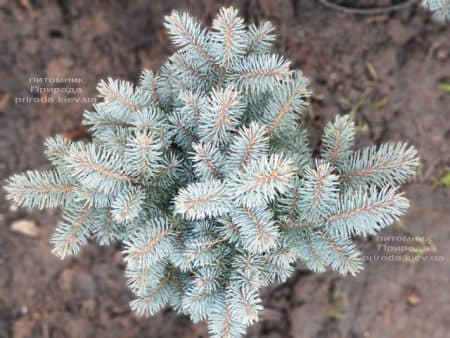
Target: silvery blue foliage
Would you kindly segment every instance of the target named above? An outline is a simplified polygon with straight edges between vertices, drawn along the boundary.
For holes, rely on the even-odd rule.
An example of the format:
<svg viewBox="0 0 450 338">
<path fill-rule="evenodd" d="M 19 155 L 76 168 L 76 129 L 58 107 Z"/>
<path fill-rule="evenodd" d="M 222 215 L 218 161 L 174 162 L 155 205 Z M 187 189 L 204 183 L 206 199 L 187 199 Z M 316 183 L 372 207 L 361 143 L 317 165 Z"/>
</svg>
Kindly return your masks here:
<svg viewBox="0 0 450 338">
<path fill-rule="evenodd" d="M 354 150 L 355 126 L 348 116 L 338 116 L 325 127 L 319 156 L 314 159 L 302 121 L 302 112 L 309 96 L 308 83 L 300 71 L 290 69 L 288 60 L 270 51 L 274 38 L 272 25 L 268 22 L 246 27 L 234 8 L 222 8 L 213 22 L 211 31 L 207 30 L 186 13 L 174 12 L 166 18 L 165 25 L 174 44 L 180 49 L 169 58 L 158 74 L 144 69 L 137 87 L 128 82 L 109 79 L 99 83 L 98 90 L 103 100 L 84 114 L 84 121 L 92 134 L 92 143 L 74 142 L 58 135 L 45 141 L 46 154 L 55 167 L 54 171 L 32 172 L 11 176 L 7 184 L 8 198 L 25 207 L 48 208 L 61 207 L 65 212 L 51 240 L 54 253 L 62 258 L 75 254 L 92 238 L 103 244 L 122 242 L 128 285 L 137 297 L 130 305 L 140 315 L 152 315 L 168 304 L 180 313 L 189 315 L 193 321 L 207 320 L 212 337 L 239 337 L 245 333 L 246 327 L 257 321 L 262 308 L 260 289 L 276 282 L 283 282 L 293 274 L 297 262 L 301 261 L 314 271 L 324 271 L 328 266 L 342 274 L 355 274 L 363 268 L 352 237 L 371 235 L 396 221 L 408 209 L 408 202 L 397 189 L 414 174 L 418 162 L 416 149 L 400 142 Z"/>
<path fill-rule="evenodd" d="M 422 6 L 428 9 L 433 12 L 434 19 L 435 18 L 439 21 L 443 21 L 450 20 L 450 0 L 422 0 Z"/>
</svg>

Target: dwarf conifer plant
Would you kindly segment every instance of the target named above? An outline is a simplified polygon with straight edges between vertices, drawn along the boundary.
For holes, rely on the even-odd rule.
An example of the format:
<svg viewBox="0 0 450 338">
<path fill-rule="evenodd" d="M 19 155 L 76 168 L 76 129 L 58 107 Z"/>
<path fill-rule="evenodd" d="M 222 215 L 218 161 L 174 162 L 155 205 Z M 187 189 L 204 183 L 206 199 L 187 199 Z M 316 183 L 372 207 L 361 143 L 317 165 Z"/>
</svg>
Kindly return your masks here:
<svg viewBox="0 0 450 338">
<path fill-rule="evenodd" d="M 268 22 L 246 26 L 234 8 L 222 8 L 208 31 L 186 13 L 174 12 L 165 18 L 165 25 L 173 43 L 180 49 L 170 56 L 158 74 L 144 69 L 137 87 L 128 82 L 109 79 L 99 83 L 98 90 L 103 100 L 84 114 L 84 122 L 92 132 L 92 143 L 74 142 L 57 135 L 45 142 L 46 154 L 56 169 L 42 172 L 35 171 L 11 176 L 6 187 L 9 199 L 22 206 L 41 208 L 61 207 L 64 212 L 52 238 L 53 252 L 61 258 L 76 254 L 89 240 L 96 239 L 101 245 L 122 242 L 128 283 L 136 296 L 130 306 L 140 315 L 152 315 L 166 305 L 196 321 L 207 320 L 212 337 L 241 337 L 249 325 L 256 321 L 263 307 L 259 294 L 261 288 L 288 279 L 299 260 L 312 270 L 320 272 L 329 267 L 343 274 L 355 274 L 363 268 L 352 237 L 371 235 L 396 221 L 408 208 L 408 202 L 397 187 L 414 174 L 418 161 L 415 148 L 400 142 L 354 150 L 355 126 L 348 116 L 338 116 L 325 126 L 320 151 L 315 156 L 308 145 L 307 134 L 302 123 L 302 113 L 310 93 L 307 88 L 308 82 L 299 70 L 291 70 L 289 61 L 270 50 L 275 39 L 273 26 Z"/>
</svg>

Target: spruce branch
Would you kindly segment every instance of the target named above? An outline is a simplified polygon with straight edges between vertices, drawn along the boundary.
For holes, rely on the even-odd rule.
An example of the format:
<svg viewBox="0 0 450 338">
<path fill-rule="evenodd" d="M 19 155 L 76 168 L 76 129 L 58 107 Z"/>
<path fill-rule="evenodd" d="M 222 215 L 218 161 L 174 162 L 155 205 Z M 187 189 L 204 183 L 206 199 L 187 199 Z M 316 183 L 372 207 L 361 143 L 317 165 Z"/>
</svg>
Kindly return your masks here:
<svg viewBox="0 0 450 338">
<path fill-rule="evenodd" d="M 145 192 L 141 189 L 137 187 L 126 187 L 116 198 L 112 203 L 111 207 L 112 209 L 112 215 L 115 221 L 119 223 L 125 223 L 129 222 L 138 217 L 142 210 L 142 205 L 144 201 L 145 197 Z"/>
<path fill-rule="evenodd" d="M 69 200 L 84 204 L 92 208 L 97 208 L 110 207 L 113 197 L 110 193 L 106 191 L 101 188 L 93 188 L 86 186 L 81 186 L 76 189 L 73 194 L 69 195 L 65 200 Z"/>
<path fill-rule="evenodd" d="M 313 166 L 312 150 L 310 149 L 307 132 L 303 126 L 295 124 L 284 125 L 280 132 L 277 132 L 271 135 L 270 142 L 270 150 L 273 152 L 282 154 L 290 159 L 297 170 L 298 175 L 302 175 L 305 168 Z"/>
<path fill-rule="evenodd" d="M 444 22 L 447 20 L 450 20 L 450 0 L 422 0 L 422 6 L 433 12 L 433 16 L 437 21 Z"/>
<path fill-rule="evenodd" d="M 87 144 L 79 151 L 74 150 L 70 152 L 67 165 L 73 172 L 73 177 L 74 177 L 87 186 L 91 188 L 102 188 L 106 191 L 116 191 L 122 184 L 126 184 L 132 182 L 132 177 L 124 170 L 119 156 L 113 153 L 108 153 L 104 148 L 91 144 Z"/>
<path fill-rule="evenodd" d="M 214 230 L 214 223 L 206 221 L 199 221 L 191 224 L 191 234 L 187 235 L 183 243 L 184 247 L 184 251 L 177 264 L 182 271 L 190 271 L 195 268 L 208 267 L 216 267 L 221 258 L 224 248 L 221 244 L 225 239 L 218 237 Z"/>
<path fill-rule="evenodd" d="M 290 185 L 290 179 L 294 174 L 294 169 L 289 160 L 283 159 L 281 156 L 274 155 L 270 156 L 264 156 L 257 160 L 250 161 L 244 171 L 236 172 L 232 174 L 226 182 L 227 188 L 230 194 L 234 197 L 235 201 L 249 207 L 255 207 L 259 206 L 263 203 L 267 203 L 272 201 L 280 194 L 284 194 L 288 189 Z"/>
<path fill-rule="evenodd" d="M 50 162 L 56 167 L 58 167 L 63 171 L 65 164 L 67 164 L 66 160 L 69 155 L 69 151 L 73 146 L 73 142 L 69 139 L 61 135 L 55 135 L 54 137 L 50 137 L 45 140 L 44 145 L 44 152 Z"/>
<path fill-rule="evenodd" d="M 298 212 L 301 219 L 310 221 L 318 219 L 331 210 L 336 204 L 338 200 L 338 194 L 339 188 L 338 181 L 339 177 L 331 173 L 333 169 L 328 163 L 317 161 L 315 169 L 306 168 L 298 190 L 297 204 L 296 209 Z"/>
<path fill-rule="evenodd" d="M 260 207 L 252 208 L 243 206 L 233 211 L 232 216 L 233 222 L 238 225 L 240 238 L 244 248 L 249 252 L 252 253 L 260 254 L 267 251 L 277 246 L 278 229 L 274 222 L 274 216 L 271 211 Z"/>
<path fill-rule="evenodd" d="M 289 68 L 290 62 L 285 60 L 283 57 L 273 54 L 266 54 L 260 55 L 256 54 L 254 55 L 250 55 L 242 59 L 242 61 L 233 66 L 233 73 L 229 77 L 230 81 L 234 81 L 238 89 L 248 92 L 250 91 L 261 92 L 268 90 L 278 81 L 282 80 L 289 72 Z"/>
<path fill-rule="evenodd" d="M 175 291 L 172 278 L 173 274 L 169 269 L 164 276 L 154 287 L 150 288 L 146 288 L 138 293 L 138 298 L 130 302 L 130 306 L 138 315 L 143 316 L 150 316 L 156 313 L 162 308 L 169 302 L 171 298 L 171 294 Z"/>
<path fill-rule="evenodd" d="M 224 154 L 220 152 L 218 148 L 210 144 L 198 143 L 200 144 L 194 144 L 193 147 L 195 154 L 193 157 L 194 172 L 196 173 L 196 176 L 204 180 L 216 179 L 217 180 L 223 178 L 222 169 L 224 165 L 225 158 Z"/>
<path fill-rule="evenodd" d="M 215 143 L 221 145 L 227 145 L 230 141 L 230 132 L 235 130 L 236 127 L 239 123 L 244 111 L 244 106 L 240 101 L 237 91 L 231 86 L 227 86 L 224 90 L 218 89 L 213 89 L 211 92 L 211 96 L 206 110 L 200 117 L 199 136 L 206 142 Z"/>
<path fill-rule="evenodd" d="M 146 264 L 146 261 L 141 264 L 128 264 L 125 273 L 127 280 L 127 284 L 131 290 L 137 294 L 142 294 L 147 290 L 156 288 L 159 282 L 163 279 L 167 269 L 167 264 L 160 262 L 155 263 L 151 264 Z"/>
<path fill-rule="evenodd" d="M 331 233 L 348 237 L 355 235 L 364 236 L 374 234 L 381 229 L 391 224 L 404 214 L 409 206 L 408 200 L 400 194 L 396 193 L 396 189 L 391 188 L 388 186 L 378 190 L 375 186 L 371 186 L 367 191 L 361 190 L 348 190 L 342 195 L 338 204 L 333 212 L 324 217 L 325 226 Z"/>
<path fill-rule="evenodd" d="M 195 20 L 187 13 L 180 13 L 174 10 L 169 16 L 165 16 L 165 22 L 164 24 L 171 38 L 174 45 L 181 47 L 188 47 L 194 51 L 208 63 L 217 67 L 217 63 L 211 55 L 209 51 L 209 43 L 207 31 Z"/>
<path fill-rule="evenodd" d="M 351 154 L 354 143 L 355 129 L 355 125 L 353 121 L 351 121 L 349 115 L 345 116 L 336 116 L 335 121 L 333 122 L 329 122 L 325 127 L 322 139 L 321 155 L 324 160 L 328 162 L 334 167 L 338 167 L 343 164 L 344 164 Z"/>
<path fill-rule="evenodd" d="M 173 233 L 176 222 L 170 221 L 166 218 L 155 218 L 147 221 L 147 226 L 141 227 L 130 235 L 124 242 L 125 249 L 123 251 L 126 256 L 124 260 L 132 266 L 135 264 L 146 266 L 155 263 L 168 256 L 173 249 L 172 244 L 174 234 Z"/>
<path fill-rule="evenodd" d="M 359 252 L 354 244 L 348 239 L 335 236 L 323 230 L 318 229 L 314 233 L 316 238 L 318 250 L 322 250 L 321 255 L 328 258 L 327 263 L 335 270 L 344 275 L 348 273 L 354 276 L 360 271 L 362 270 L 362 262 L 359 256 Z"/>
<path fill-rule="evenodd" d="M 212 312 L 208 318 L 208 327 L 212 338 L 228 338 L 241 337 L 245 333 L 246 327 L 244 323 L 234 319 L 233 316 L 231 305 L 226 302 L 225 295 L 223 295 L 212 305 Z"/>
<path fill-rule="evenodd" d="M 148 104 L 151 98 L 148 94 L 139 88 L 135 90 L 133 86 L 130 82 L 113 80 L 112 78 L 108 78 L 107 81 L 101 80 L 97 86 L 97 88 L 99 95 L 104 101 L 110 111 L 118 112 L 129 111 L 136 111 L 142 108 Z"/>
<path fill-rule="evenodd" d="M 216 180 L 211 180 L 194 183 L 185 188 L 181 188 L 175 200 L 175 211 L 192 220 L 199 219 L 203 219 L 207 217 L 216 217 L 222 215 L 228 211 L 229 206 L 228 197 L 226 193 L 224 184 L 220 181 Z"/>
<path fill-rule="evenodd" d="M 176 144 L 183 149 L 190 149 L 193 143 L 199 143 L 198 130 L 198 122 L 194 115 L 186 114 L 183 112 L 176 111 L 168 118 L 171 124 L 175 136 L 174 136 Z"/>
<path fill-rule="evenodd" d="M 190 317 L 193 322 L 196 323 L 200 321 L 206 320 L 210 311 L 212 304 L 217 301 L 218 293 L 204 291 L 200 291 L 196 289 L 187 292 L 182 304 L 183 310 L 190 314 Z"/>
<path fill-rule="evenodd" d="M 299 72 L 294 72 L 292 76 L 280 84 L 278 88 L 275 85 L 275 92 L 272 98 L 266 106 L 262 119 L 267 125 L 267 130 L 270 135 L 279 126 L 295 124 L 298 115 L 296 113 L 301 112 L 302 108 L 306 105 L 305 99 L 310 95 L 307 89 L 308 80 Z"/>
<path fill-rule="evenodd" d="M 183 174 L 182 162 L 183 160 L 180 155 L 173 151 L 165 153 L 161 159 L 158 167 L 158 171 L 154 174 L 152 178 L 153 182 L 152 184 L 160 187 L 165 190 L 171 190 L 181 178 Z"/>
<path fill-rule="evenodd" d="M 105 207 L 99 207 L 95 206 L 90 208 L 94 210 L 93 213 L 93 222 L 91 232 L 92 230 L 93 237 L 97 240 L 100 245 L 111 245 L 121 240 L 124 236 L 124 229 L 118 224 L 113 221 L 111 213 L 111 209 L 109 206 Z"/>
<path fill-rule="evenodd" d="M 293 253 L 306 263 L 309 269 L 320 272 L 325 270 L 326 266 L 330 266 L 343 275 L 349 274 L 354 275 L 362 269 L 362 263 L 359 257 L 359 253 L 355 246 L 349 239 L 334 235 L 325 229 L 312 229 L 308 227 L 296 228 L 289 229 L 285 236 L 287 245 Z"/>
<path fill-rule="evenodd" d="M 127 114 L 120 114 L 108 109 L 108 108 L 103 102 L 95 105 L 93 111 L 86 110 L 83 115 L 83 119 L 82 123 L 87 126 L 90 132 L 95 135 L 100 135 L 107 130 L 115 131 L 117 127 L 127 128 L 132 127 L 131 123 L 127 119 Z"/>
<path fill-rule="evenodd" d="M 123 155 L 127 162 L 129 170 L 132 174 L 134 178 L 149 179 L 159 171 L 160 159 L 163 146 L 157 135 L 155 135 L 150 132 L 138 132 L 128 138 L 128 142 L 125 147 Z"/>
<path fill-rule="evenodd" d="M 232 7 L 220 9 L 218 16 L 213 20 L 211 38 L 211 48 L 213 56 L 221 66 L 227 66 L 237 61 L 245 52 L 245 45 L 246 41 L 245 36 L 245 27 L 243 19 L 238 16 L 238 11 Z"/>
<path fill-rule="evenodd" d="M 341 274 L 356 274 L 362 269 L 362 263 L 352 237 L 373 234 L 396 221 L 407 209 L 409 201 L 399 192 L 399 186 L 415 173 L 418 162 L 416 149 L 403 143 L 389 143 L 353 151 L 355 128 L 348 116 L 337 117 L 324 128 L 319 157 L 310 147 L 302 113 L 308 102 L 308 81 L 299 70 L 290 69 L 290 62 L 282 56 L 269 52 L 274 41 L 274 28 L 269 22 L 247 26 L 232 7 L 221 9 L 213 22 L 211 31 L 203 27 L 188 14 L 174 11 L 166 18 L 165 25 L 173 42 L 179 49 L 167 59 L 158 72 L 143 70 L 137 86 L 127 81 L 108 79 L 98 84 L 100 100 L 91 110 L 84 113 L 83 122 L 92 134 L 90 142 L 75 142 L 58 135 L 45 141 L 45 153 L 55 168 L 51 171 L 31 172 L 12 176 L 6 183 L 7 198 L 22 206 L 42 208 L 62 207 L 64 216 L 52 235 L 53 252 L 62 258 L 75 254 L 91 239 L 102 245 L 119 244 L 123 250 L 127 283 L 136 297 L 129 305 L 140 315 L 151 315 L 167 306 L 195 321 L 207 320 L 211 337 L 241 338 L 248 326 L 264 316 L 260 289 L 286 280 L 294 274 L 297 262 L 302 261 L 313 271 L 335 270 Z"/>
<path fill-rule="evenodd" d="M 63 258 L 74 255 L 79 251 L 81 247 L 85 245 L 90 237 L 90 227 L 92 223 L 90 218 L 92 210 L 88 205 L 84 206 L 74 203 L 68 207 L 63 215 L 63 220 L 57 225 L 51 240 L 51 242 L 54 246 L 52 253 L 59 257 Z"/>
<path fill-rule="evenodd" d="M 44 171 L 40 172 L 34 171 L 28 171 L 27 173 L 14 175 L 9 178 L 5 187 L 7 194 L 7 198 L 14 201 L 19 206 L 42 209 L 47 208 L 54 208 L 63 205 L 68 195 L 78 188 L 78 184 L 73 178 L 65 176 L 58 171 Z"/>
<path fill-rule="evenodd" d="M 231 171 L 236 169 L 243 170 L 251 160 L 255 160 L 268 153 L 268 139 L 265 128 L 253 122 L 249 127 L 245 127 L 239 131 L 238 135 L 235 135 L 230 146 L 230 155 L 228 161 L 228 165 Z"/>
<path fill-rule="evenodd" d="M 280 215 L 280 219 L 284 227 L 290 227 L 294 225 L 297 221 L 299 213 L 304 213 L 304 210 L 299 209 L 300 201 L 301 187 L 301 183 L 299 177 L 294 177 L 291 182 L 291 186 L 286 193 L 277 200 L 276 209 Z"/>
<path fill-rule="evenodd" d="M 404 182 L 415 174 L 416 168 L 418 165 L 417 152 L 415 148 L 404 143 L 401 142 L 397 143 L 388 143 L 384 144 L 379 147 L 373 146 L 354 152 L 346 163 L 340 166 L 339 171 L 342 182 L 347 185 L 355 187 L 365 184 L 375 184 L 381 187 L 385 185 L 395 186 Z"/>
<path fill-rule="evenodd" d="M 99 134 L 97 134 L 97 139 L 98 143 L 102 145 L 106 150 L 119 155 L 123 158 L 130 137 L 134 134 L 129 128 L 120 127 L 116 127 L 118 128 L 110 129 L 108 128 L 104 130 Z"/>
<path fill-rule="evenodd" d="M 258 289 L 245 285 L 243 286 L 233 285 L 227 295 L 230 303 L 230 310 L 234 318 L 244 318 L 244 325 L 248 326 L 259 320 L 259 314 L 263 308 L 261 304 L 261 300 L 259 294 Z"/>
<path fill-rule="evenodd" d="M 190 90 L 195 90 L 199 89 L 203 90 L 208 89 L 213 81 L 212 74 L 209 74 L 209 70 L 207 66 L 198 59 L 193 59 L 188 56 L 189 51 L 180 51 L 170 57 L 171 66 L 173 69 L 174 80 L 178 82 L 176 86 L 182 87 L 183 91 Z"/>
<path fill-rule="evenodd" d="M 202 91 L 198 90 L 194 91 L 185 90 L 180 92 L 179 98 L 184 104 L 181 110 L 181 114 L 184 115 L 195 116 L 196 119 L 199 119 L 201 115 L 205 114 L 207 104 L 207 100 L 204 95 Z"/>
<path fill-rule="evenodd" d="M 275 34 L 273 34 L 275 28 L 270 22 L 266 21 L 257 26 L 254 24 L 249 25 L 247 35 L 247 45 L 245 51 L 245 55 L 254 54 L 264 54 L 269 52 L 272 45 L 276 38 Z"/>
<path fill-rule="evenodd" d="M 139 83 L 142 89 L 150 92 L 152 101 L 156 104 L 157 107 L 161 107 L 161 94 L 160 96 L 158 85 L 159 77 L 153 73 L 154 72 L 148 69 L 144 69 L 141 73 L 139 80 Z"/>
</svg>

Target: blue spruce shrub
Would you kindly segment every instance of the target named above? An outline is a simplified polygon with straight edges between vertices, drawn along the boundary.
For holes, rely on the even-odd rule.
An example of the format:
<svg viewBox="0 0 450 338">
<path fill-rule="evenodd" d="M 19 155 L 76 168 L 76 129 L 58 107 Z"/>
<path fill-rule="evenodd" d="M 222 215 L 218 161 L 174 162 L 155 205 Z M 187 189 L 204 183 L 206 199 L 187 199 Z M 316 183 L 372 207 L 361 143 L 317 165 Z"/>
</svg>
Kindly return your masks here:
<svg viewBox="0 0 450 338">
<path fill-rule="evenodd" d="M 158 74 L 144 69 L 137 87 L 128 82 L 109 79 L 98 84 L 98 91 L 103 100 L 84 114 L 84 122 L 92 134 L 92 143 L 74 142 L 61 136 L 48 138 L 45 153 L 56 169 L 48 171 L 33 171 L 12 176 L 7 183 L 8 198 L 21 206 L 40 208 L 63 208 L 63 216 L 51 239 L 54 254 L 62 258 L 76 254 L 89 240 L 96 239 L 102 246 L 121 241 L 125 258 L 127 283 L 136 296 L 130 305 L 139 315 L 152 315 L 167 305 L 197 321 L 208 320 L 211 337 L 240 337 L 258 317 L 263 307 L 259 293 L 261 288 L 289 279 L 300 260 L 312 271 L 324 271 L 328 267 L 342 274 L 356 274 L 362 267 L 358 251 L 351 237 L 371 235 L 395 222 L 408 208 L 408 201 L 397 189 L 414 174 L 418 161 L 415 148 L 400 142 L 354 150 L 355 126 L 348 116 L 338 116 L 325 126 L 319 155 L 315 158 L 308 145 L 307 134 L 302 124 L 302 113 L 309 95 L 308 82 L 300 71 L 290 69 L 290 61 L 270 50 L 275 39 L 273 26 L 268 22 L 246 26 L 234 8 L 222 8 L 208 31 L 186 13 L 174 12 L 165 18 L 165 25 L 174 45 L 180 48 L 165 62 Z"/>
</svg>

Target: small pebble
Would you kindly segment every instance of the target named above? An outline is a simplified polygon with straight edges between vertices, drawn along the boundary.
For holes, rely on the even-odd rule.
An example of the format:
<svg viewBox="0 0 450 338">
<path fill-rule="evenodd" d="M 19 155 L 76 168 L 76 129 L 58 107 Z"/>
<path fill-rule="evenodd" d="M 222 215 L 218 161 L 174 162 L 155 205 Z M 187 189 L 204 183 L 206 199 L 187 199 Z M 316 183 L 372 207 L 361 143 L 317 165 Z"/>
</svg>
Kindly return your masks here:
<svg viewBox="0 0 450 338">
<path fill-rule="evenodd" d="M 420 303 L 420 299 L 417 294 L 413 293 L 410 293 L 407 297 L 407 301 L 409 305 L 416 305 Z"/>
<path fill-rule="evenodd" d="M 21 219 L 16 221 L 15 221 L 11 224 L 10 229 L 13 232 L 21 234 L 30 237 L 34 237 L 32 238 L 39 236 L 40 232 L 40 230 L 37 226 L 35 221 L 27 219 Z"/>
<path fill-rule="evenodd" d="M 437 49 L 435 55 L 438 60 L 442 61 L 447 59 L 448 55 L 449 54 L 447 49 L 443 47 Z"/>
</svg>

